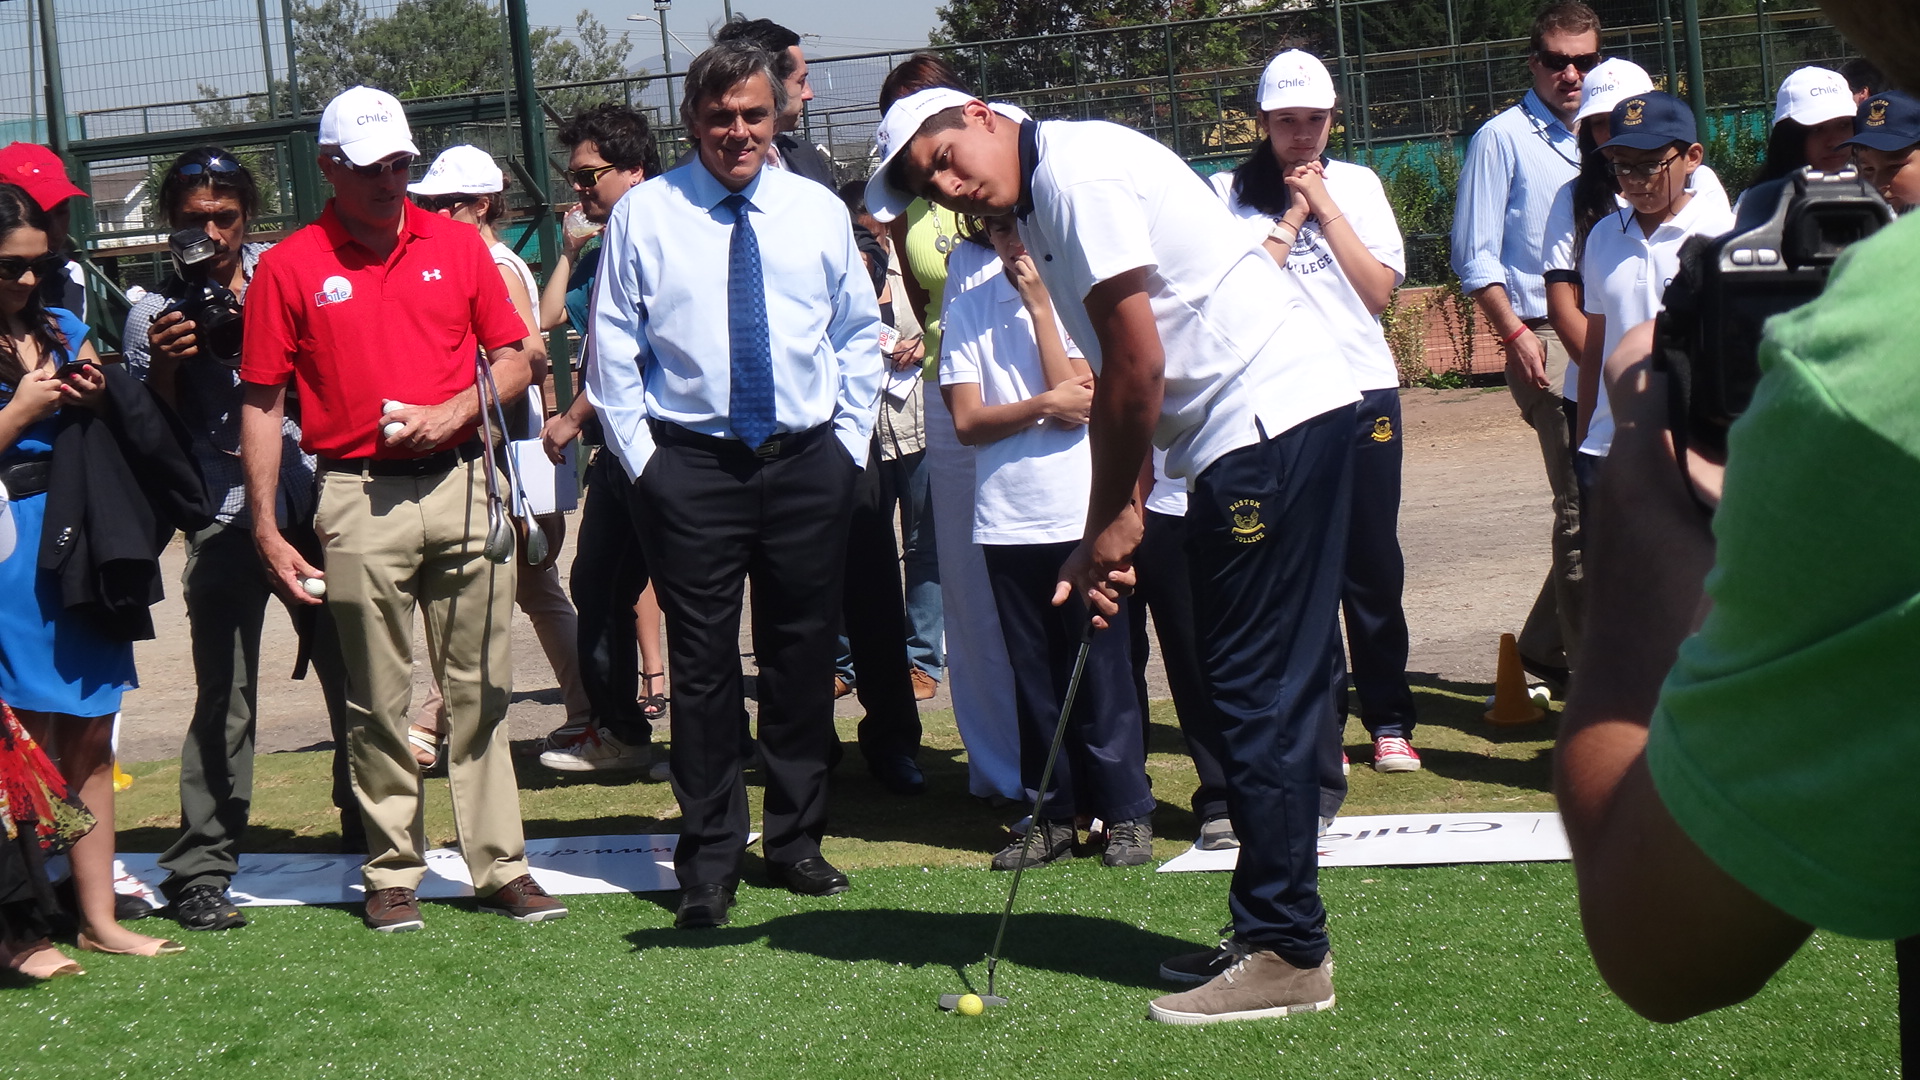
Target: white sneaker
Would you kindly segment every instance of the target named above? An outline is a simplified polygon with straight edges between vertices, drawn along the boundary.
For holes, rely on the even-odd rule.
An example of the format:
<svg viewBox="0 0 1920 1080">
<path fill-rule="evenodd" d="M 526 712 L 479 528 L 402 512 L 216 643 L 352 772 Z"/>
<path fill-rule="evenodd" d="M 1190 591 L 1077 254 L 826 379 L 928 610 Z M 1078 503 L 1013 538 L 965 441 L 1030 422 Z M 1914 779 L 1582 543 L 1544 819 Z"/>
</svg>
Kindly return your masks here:
<svg viewBox="0 0 1920 1080">
<path fill-rule="evenodd" d="M 648 746 L 630 746 L 599 726 L 595 725 L 584 729 L 569 742 L 545 751 L 538 757 L 541 764 L 550 769 L 569 772 L 618 771 L 633 771 L 646 769 L 652 760 Z"/>
<path fill-rule="evenodd" d="M 1381 736 L 1374 739 L 1374 769 L 1379 772 L 1409 772 L 1421 770 L 1421 761 L 1419 755 L 1408 740 L 1400 737 Z"/>
</svg>

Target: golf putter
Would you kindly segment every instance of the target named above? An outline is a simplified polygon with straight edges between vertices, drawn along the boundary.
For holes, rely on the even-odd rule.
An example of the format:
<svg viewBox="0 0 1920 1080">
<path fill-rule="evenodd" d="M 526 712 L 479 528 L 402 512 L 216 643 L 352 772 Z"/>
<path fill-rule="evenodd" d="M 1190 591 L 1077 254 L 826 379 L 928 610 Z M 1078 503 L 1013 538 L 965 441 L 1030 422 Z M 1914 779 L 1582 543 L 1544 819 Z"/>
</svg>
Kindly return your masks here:
<svg viewBox="0 0 1920 1080">
<path fill-rule="evenodd" d="M 995 994 L 995 977 L 1005 934 L 1024 870 L 1024 858 L 1037 830 L 1051 777 L 1064 741 L 1065 728 L 1079 688 L 1095 630 L 1090 617 L 1085 624 L 1046 762 L 1041 776 L 1029 826 L 1022 839 L 1022 865 L 1016 867 L 988 958 L 986 993 L 979 995 L 984 1006 L 1005 1006 L 1009 999 Z M 942 994 L 938 1002 L 940 1009 L 954 1011 L 964 995 Z"/>
<path fill-rule="evenodd" d="M 480 415 L 483 433 L 483 458 L 488 504 L 488 529 L 483 548 L 483 557 L 497 564 L 503 564 L 511 559 L 515 545 L 513 531 L 505 519 L 493 457 L 493 424 L 488 411 L 486 388 L 492 381 L 483 359 L 476 355 L 476 390 L 480 397 Z"/>
</svg>

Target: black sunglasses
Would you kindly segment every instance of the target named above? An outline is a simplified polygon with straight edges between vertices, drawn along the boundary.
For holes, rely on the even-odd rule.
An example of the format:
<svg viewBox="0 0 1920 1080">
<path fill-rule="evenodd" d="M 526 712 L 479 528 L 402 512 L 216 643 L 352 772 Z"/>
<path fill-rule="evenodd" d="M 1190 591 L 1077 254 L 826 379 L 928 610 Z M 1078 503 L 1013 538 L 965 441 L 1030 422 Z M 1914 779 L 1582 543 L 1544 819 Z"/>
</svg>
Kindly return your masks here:
<svg viewBox="0 0 1920 1080">
<path fill-rule="evenodd" d="M 418 195 L 413 198 L 417 205 L 431 212 L 455 209 L 461 206 L 477 202 L 480 196 L 467 194 L 453 193 L 437 195 Z"/>
<path fill-rule="evenodd" d="M 568 171 L 566 175 L 571 185 L 577 189 L 585 189 L 593 187 L 604 174 L 618 167 L 609 163 L 602 166 L 577 169 Z"/>
<path fill-rule="evenodd" d="M 243 168 L 238 162 L 228 158 L 214 157 L 204 161 L 190 161 L 179 164 L 174 171 L 184 176 L 196 176 L 206 174 L 232 174 L 242 172 Z"/>
<path fill-rule="evenodd" d="M 63 271 L 66 263 L 64 256 L 50 253 L 34 259 L 12 256 L 0 256 L 0 280 L 17 281 L 30 271 L 34 273 L 37 280 L 44 280 Z"/>
<path fill-rule="evenodd" d="M 1543 68 L 1549 71 L 1557 72 L 1571 66 L 1583 75 L 1590 72 L 1602 62 L 1603 57 L 1599 52 L 1572 55 L 1542 50 L 1537 50 L 1534 55 Z"/>
<path fill-rule="evenodd" d="M 342 155 L 331 155 L 334 161 L 362 177 L 370 179 L 376 179 L 392 173 L 406 174 L 410 169 L 414 161 L 413 155 L 403 155 L 397 158 L 366 165 L 356 165 Z"/>
</svg>

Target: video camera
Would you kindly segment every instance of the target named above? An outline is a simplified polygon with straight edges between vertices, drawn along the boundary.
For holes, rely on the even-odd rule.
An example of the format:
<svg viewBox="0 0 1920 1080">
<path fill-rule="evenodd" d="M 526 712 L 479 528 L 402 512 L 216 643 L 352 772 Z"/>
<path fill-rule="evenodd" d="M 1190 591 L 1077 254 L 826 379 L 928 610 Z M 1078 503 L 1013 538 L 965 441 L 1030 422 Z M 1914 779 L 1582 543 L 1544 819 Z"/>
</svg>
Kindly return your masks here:
<svg viewBox="0 0 1920 1080">
<path fill-rule="evenodd" d="M 195 334 L 201 354 L 233 367 L 239 367 L 242 348 L 242 313 L 239 301 L 227 287 L 208 279 L 207 274 L 213 262 L 221 253 L 221 244 L 202 229 L 190 228 L 174 232 L 168 239 L 168 249 L 177 274 L 164 291 L 169 303 L 160 315 L 178 311 L 195 324 Z"/>
<path fill-rule="evenodd" d="M 1716 238 L 1692 237 L 1682 249 L 1679 272 L 1665 291 L 1663 312 L 1656 321 L 1652 367 L 1668 375 L 1670 424 L 1683 459 L 1687 444 L 1719 458 L 1725 452 L 1728 427 L 1748 406 L 1760 375 L 1758 356 L 1765 320 L 1805 304 L 1821 294 L 1833 263 L 1843 250 L 1893 221 L 1893 212 L 1880 195 L 1851 169 L 1832 175 L 1806 169 L 1751 189 L 1743 196 L 1739 218 L 1731 232 Z"/>
</svg>

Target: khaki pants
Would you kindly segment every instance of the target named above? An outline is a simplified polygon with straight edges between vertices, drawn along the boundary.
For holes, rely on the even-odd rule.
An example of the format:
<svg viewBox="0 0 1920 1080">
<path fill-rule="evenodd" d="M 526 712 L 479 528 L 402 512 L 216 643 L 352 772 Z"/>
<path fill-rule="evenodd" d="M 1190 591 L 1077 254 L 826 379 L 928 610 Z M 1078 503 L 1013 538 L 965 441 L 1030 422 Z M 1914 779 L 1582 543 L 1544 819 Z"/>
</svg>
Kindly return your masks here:
<svg viewBox="0 0 1920 1080">
<path fill-rule="evenodd" d="M 1544 390 L 1509 382 L 1509 388 L 1527 423 L 1537 434 L 1553 498 L 1554 522 L 1551 538 L 1552 564 L 1518 639 L 1519 651 L 1526 660 L 1569 668 L 1579 640 L 1584 616 L 1581 512 L 1578 487 L 1573 468 L 1572 426 L 1560 388 L 1570 360 L 1569 351 L 1545 320 L 1528 321 L 1546 349 L 1549 388 Z"/>
<path fill-rule="evenodd" d="M 515 585 L 514 564 L 495 565 L 481 555 L 487 524 L 483 463 L 475 460 L 433 477 L 370 477 L 335 471 L 322 472 L 315 527 L 325 547 L 329 607 L 338 627 L 347 673 L 347 735 L 354 787 L 365 820 L 369 855 L 362 874 L 366 888 L 417 887 L 425 872 L 419 773 L 406 739 L 411 689 L 412 620 L 416 605 L 423 606 L 434 677 L 447 690 L 448 762 L 457 837 L 477 893 L 484 896 L 526 872 L 522 825 L 506 726 L 511 677 L 509 629 Z"/>
</svg>

